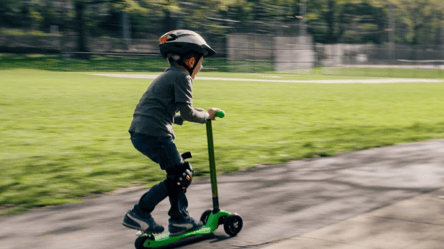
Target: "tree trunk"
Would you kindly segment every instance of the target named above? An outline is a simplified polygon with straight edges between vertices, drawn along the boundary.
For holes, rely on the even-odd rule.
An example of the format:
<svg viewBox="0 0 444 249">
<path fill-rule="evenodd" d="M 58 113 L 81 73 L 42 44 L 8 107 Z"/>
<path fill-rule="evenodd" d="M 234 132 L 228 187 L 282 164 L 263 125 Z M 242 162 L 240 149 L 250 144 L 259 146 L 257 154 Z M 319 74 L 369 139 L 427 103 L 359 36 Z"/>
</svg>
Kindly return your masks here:
<svg viewBox="0 0 444 249">
<path fill-rule="evenodd" d="M 414 45 L 418 45 L 419 43 L 419 31 L 422 25 L 418 24 L 417 25 L 415 20 L 415 24 L 413 30 L 414 28 L 413 32 L 414 30 L 413 42 L 412 40 L 413 44 Z"/>
<path fill-rule="evenodd" d="M 166 10 L 164 11 L 165 15 L 164 24 L 165 25 L 164 32 L 168 32 L 174 29 L 173 26 L 173 22 L 170 11 Z"/>
<path fill-rule="evenodd" d="M 328 30 L 326 43 L 336 43 L 334 31 L 334 20 L 335 4 L 335 0 L 329 0 L 328 3 L 328 10 L 326 15 L 326 19 L 328 26 Z"/>
<path fill-rule="evenodd" d="M 76 1 L 75 4 L 76 17 L 77 27 L 78 38 L 77 43 L 77 51 L 80 52 L 85 52 L 83 53 L 89 52 L 87 47 L 86 40 L 85 26 L 84 15 L 85 3 L 81 1 Z M 89 60 L 91 55 L 87 54 L 79 54 L 78 53 L 77 58 Z"/>
<path fill-rule="evenodd" d="M 169 9 L 171 2 L 172 1 L 168 0 L 164 9 L 164 32 L 168 32 L 172 30 L 174 30 L 174 25 L 173 21 L 174 21 L 171 15 L 171 13 Z"/>
<path fill-rule="evenodd" d="M 443 40 L 443 30 L 439 24 L 436 29 L 435 38 L 435 44 L 440 45 L 442 45 L 443 41 L 442 38 Z M 441 13 L 438 14 L 438 18 L 439 22 L 437 23 L 441 23 L 443 18 L 443 14 Z"/>
</svg>

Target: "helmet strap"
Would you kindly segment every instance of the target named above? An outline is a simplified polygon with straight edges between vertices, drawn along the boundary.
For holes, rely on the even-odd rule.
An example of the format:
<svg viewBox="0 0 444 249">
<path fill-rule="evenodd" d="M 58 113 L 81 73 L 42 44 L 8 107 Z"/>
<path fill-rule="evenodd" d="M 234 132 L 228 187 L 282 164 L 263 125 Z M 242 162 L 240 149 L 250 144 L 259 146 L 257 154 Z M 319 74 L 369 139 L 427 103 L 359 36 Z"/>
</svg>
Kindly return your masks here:
<svg viewBox="0 0 444 249">
<path fill-rule="evenodd" d="M 181 60 L 177 61 L 177 63 L 183 67 L 189 72 L 190 76 L 191 76 L 197 64 L 196 62 L 195 65 L 192 67 L 194 68 L 190 68 L 187 64 L 186 66 L 186 63 Z"/>
<path fill-rule="evenodd" d="M 193 67 L 190 68 L 183 60 L 182 58 L 182 60 L 178 60 L 177 63 L 182 66 L 189 72 L 189 73 L 191 77 L 193 73 L 199 62 L 202 57 L 202 55 L 198 55 L 200 56 L 198 58 L 192 57 L 196 60 L 193 66 Z M 183 57 L 181 58 L 186 57 L 186 53 Z"/>
</svg>

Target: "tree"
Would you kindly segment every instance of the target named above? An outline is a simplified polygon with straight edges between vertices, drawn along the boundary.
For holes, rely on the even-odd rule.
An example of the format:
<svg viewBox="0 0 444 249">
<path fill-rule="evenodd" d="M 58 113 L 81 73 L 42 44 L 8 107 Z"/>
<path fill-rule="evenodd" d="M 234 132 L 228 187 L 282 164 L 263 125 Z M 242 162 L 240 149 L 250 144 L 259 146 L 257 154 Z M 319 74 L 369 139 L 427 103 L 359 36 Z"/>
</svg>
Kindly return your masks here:
<svg viewBox="0 0 444 249">
<path fill-rule="evenodd" d="M 367 0 L 373 5 L 382 7 L 388 10 L 390 5 L 395 6 L 395 18 L 400 25 L 408 27 L 409 29 L 407 33 L 402 35 L 398 38 L 400 41 L 412 44 L 437 43 L 441 42 L 440 33 L 443 26 L 444 5 L 441 0 Z"/>
<path fill-rule="evenodd" d="M 314 0 L 312 1 L 307 1 L 307 10 L 306 19 L 308 26 L 309 32 L 313 35 L 316 42 L 327 43 L 337 43 L 344 33 L 347 20 L 348 20 L 344 15 L 344 7 L 348 2 L 341 0 Z"/>
<path fill-rule="evenodd" d="M 143 12 L 147 11 L 138 4 L 138 3 L 133 0 L 72 0 L 74 5 L 76 15 L 75 19 L 76 23 L 76 28 L 78 35 L 77 47 L 78 51 L 84 53 L 89 52 L 87 45 L 86 39 L 85 16 L 85 10 L 88 6 L 92 5 L 101 4 L 111 3 L 114 7 L 119 8 L 123 11 L 128 12 Z M 79 58 L 85 59 L 89 59 L 91 57 L 87 54 L 80 54 Z"/>
<path fill-rule="evenodd" d="M 0 26 L 11 26 L 14 24 L 14 20 L 18 10 L 15 5 L 16 5 L 14 0 L 4 0 L 0 1 Z"/>
<path fill-rule="evenodd" d="M 386 28 L 388 21 L 388 13 L 382 5 L 378 5 L 376 1 L 384 2 L 381 0 L 315 0 L 307 2 L 307 13 L 306 17 L 309 32 L 314 36 L 316 42 L 327 43 L 336 43 L 340 42 L 355 43 L 365 43 L 370 42 L 377 43 L 381 43 L 385 41 Z"/>
<path fill-rule="evenodd" d="M 443 13 L 444 6 L 441 1 L 431 0 L 392 0 L 397 7 L 399 15 L 402 15 L 404 21 L 411 29 L 411 44 L 429 43 L 433 43 L 433 37 L 435 34 L 435 29 L 438 27 L 442 27 L 440 17 Z"/>
<path fill-rule="evenodd" d="M 34 23 L 38 22 L 42 19 L 38 12 L 34 8 L 32 3 L 28 1 L 3 0 L 2 0 L 0 2 L 0 27 L 7 27 L 22 28 L 26 29 L 30 27 Z"/>
</svg>

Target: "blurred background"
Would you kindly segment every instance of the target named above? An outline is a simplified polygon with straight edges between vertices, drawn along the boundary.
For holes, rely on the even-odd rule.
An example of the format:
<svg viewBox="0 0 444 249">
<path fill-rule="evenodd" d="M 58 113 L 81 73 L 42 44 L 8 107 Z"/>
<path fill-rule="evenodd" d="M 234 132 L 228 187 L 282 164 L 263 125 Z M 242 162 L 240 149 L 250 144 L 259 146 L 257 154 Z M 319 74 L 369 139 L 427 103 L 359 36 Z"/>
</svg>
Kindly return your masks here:
<svg viewBox="0 0 444 249">
<path fill-rule="evenodd" d="M 166 32 L 176 29 L 191 29 L 201 34 L 218 53 L 213 70 L 228 71 L 244 70 L 249 72 L 270 71 L 288 71 L 302 73 L 318 70 L 325 74 L 345 73 L 371 75 L 374 68 L 384 68 L 386 76 L 399 76 L 399 71 L 392 68 L 422 68 L 433 69 L 433 73 L 417 75 L 420 71 L 409 70 L 409 76 L 434 77 L 443 77 L 444 59 L 444 3 L 440 0 L 249 0 L 190 0 L 186 1 L 166 0 L 0 0 L 0 53 L 20 55 L 38 54 L 57 56 L 64 60 L 75 59 L 92 60 L 96 58 L 135 58 L 149 60 L 159 59 L 158 38 Z M 205 69 L 212 70 L 211 66 Z"/>
</svg>

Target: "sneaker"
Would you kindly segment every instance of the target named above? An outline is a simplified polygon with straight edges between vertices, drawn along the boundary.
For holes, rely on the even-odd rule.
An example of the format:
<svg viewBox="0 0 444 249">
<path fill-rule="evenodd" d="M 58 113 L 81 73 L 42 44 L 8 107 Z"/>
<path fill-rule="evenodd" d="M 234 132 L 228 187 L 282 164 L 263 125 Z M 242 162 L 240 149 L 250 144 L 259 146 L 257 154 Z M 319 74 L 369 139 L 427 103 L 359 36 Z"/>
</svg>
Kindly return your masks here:
<svg viewBox="0 0 444 249">
<path fill-rule="evenodd" d="M 133 209 L 127 212 L 124 218 L 122 225 L 129 228 L 134 229 L 141 230 L 147 233 L 161 233 L 164 231 L 164 227 L 156 223 L 150 214 L 139 214 Z"/>
<path fill-rule="evenodd" d="M 175 236 L 200 229 L 203 225 L 202 221 L 196 222 L 193 218 L 189 217 L 189 218 L 181 220 L 170 220 L 169 224 L 169 228 L 170 236 Z"/>
</svg>

